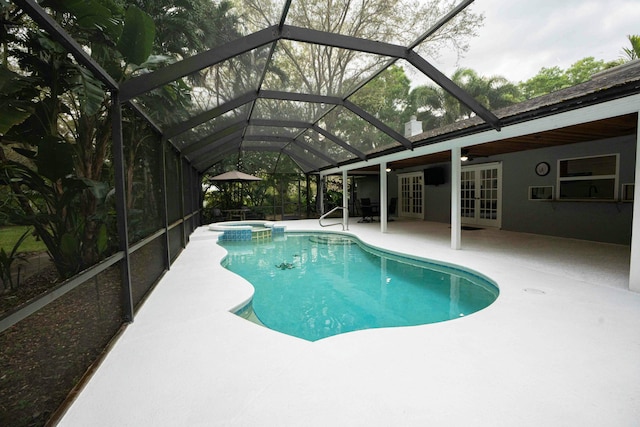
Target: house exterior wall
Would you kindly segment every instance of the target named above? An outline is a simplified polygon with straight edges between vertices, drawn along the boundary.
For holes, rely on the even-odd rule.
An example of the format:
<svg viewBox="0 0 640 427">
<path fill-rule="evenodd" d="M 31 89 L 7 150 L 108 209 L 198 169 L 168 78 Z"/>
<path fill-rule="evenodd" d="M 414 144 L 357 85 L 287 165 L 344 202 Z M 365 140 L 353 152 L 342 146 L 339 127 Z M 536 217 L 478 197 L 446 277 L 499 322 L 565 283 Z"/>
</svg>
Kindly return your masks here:
<svg viewBox="0 0 640 427">
<path fill-rule="evenodd" d="M 561 201 L 545 202 L 528 200 L 528 186 L 553 186 L 557 192 L 557 159 L 620 153 L 619 190 L 623 183 L 633 183 L 635 171 L 635 136 L 630 136 L 519 152 L 478 159 L 467 164 L 473 165 L 498 161 L 502 163 L 502 230 L 549 235 L 619 244 L 631 244 L 631 234 L 633 203 L 613 202 L 571 202 Z M 388 197 L 398 197 L 397 174 L 421 171 L 427 167 L 441 167 L 445 169 L 446 183 L 437 186 L 425 185 L 424 190 L 425 209 L 424 220 L 447 223 L 451 221 L 451 164 L 440 164 L 401 170 L 388 174 Z M 358 178 L 358 198 L 368 197 L 375 201 L 380 197 L 378 175 Z M 548 175 L 541 177 L 535 174 L 535 166 L 542 161 L 549 163 L 551 169 Z"/>
<path fill-rule="evenodd" d="M 569 202 L 561 201 L 545 202 L 528 200 L 528 186 L 553 186 L 557 192 L 557 160 L 567 158 L 620 153 L 619 187 L 624 183 L 633 183 L 635 167 L 635 136 L 630 136 L 576 144 L 526 151 L 479 159 L 469 163 L 473 165 L 498 161 L 502 162 L 503 167 L 502 214 L 502 229 L 506 230 L 589 240 L 620 244 L 630 244 L 633 203 L 595 202 Z M 450 223 L 451 213 L 451 186 L 449 177 L 446 183 L 438 186 L 425 186 L 425 220 Z M 547 176 L 541 177 L 535 174 L 535 165 L 542 161 L 549 163 L 552 169 Z M 451 164 L 434 165 L 445 168 L 446 176 L 450 177 Z M 400 171 L 404 173 L 423 168 Z"/>
<path fill-rule="evenodd" d="M 564 201 L 542 202 L 528 200 L 528 186 L 552 185 L 557 192 L 557 159 L 620 153 L 619 184 L 619 192 L 622 183 L 634 183 L 635 157 L 635 137 L 627 137 L 514 153 L 503 158 L 503 229 L 508 230 L 621 244 L 630 244 L 633 203 L 599 202 L 568 202 Z M 541 161 L 547 161 L 552 168 L 548 176 L 540 177 L 535 174 L 535 165 Z"/>
<path fill-rule="evenodd" d="M 357 199 L 368 198 L 373 202 L 378 202 L 380 197 L 380 186 L 379 179 L 378 175 L 372 175 L 368 176 L 362 177 L 356 179 L 356 183 Z"/>
<path fill-rule="evenodd" d="M 447 164 L 431 165 L 427 167 L 441 167 L 444 169 L 445 179 L 445 183 L 440 185 L 424 185 L 425 215 L 425 220 L 429 221 L 451 223 L 451 163 L 445 163 Z"/>
</svg>

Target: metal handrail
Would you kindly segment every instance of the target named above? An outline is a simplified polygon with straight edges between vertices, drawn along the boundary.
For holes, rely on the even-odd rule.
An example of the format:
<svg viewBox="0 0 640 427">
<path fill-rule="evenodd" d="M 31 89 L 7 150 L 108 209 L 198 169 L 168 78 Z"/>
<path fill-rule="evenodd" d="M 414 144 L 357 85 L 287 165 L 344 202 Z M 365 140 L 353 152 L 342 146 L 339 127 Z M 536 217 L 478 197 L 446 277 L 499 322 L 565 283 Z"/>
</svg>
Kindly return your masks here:
<svg viewBox="0 0 640 427">
<path fill-rule="evenodd" d="M 319 225 L 322 227 L 326 227 L 336 225 L 342 225 L 343 229 L 343 231 L 347 230 L 348 232 L 348 219 L 349 217 L 348 212 L 348 208 L 339 206 L 337 207 L 336 207 L 324 214 L 319 218 Z M 343 221 L 341 222 L 337 222 L 329 224 L 322 224 L 322 220 L 324 219 L 331 214 L 337 210 L 342 210 L 346 211 L 347 215 L 346 216 L 346 220 L 343 212 Z"/>
</svg>

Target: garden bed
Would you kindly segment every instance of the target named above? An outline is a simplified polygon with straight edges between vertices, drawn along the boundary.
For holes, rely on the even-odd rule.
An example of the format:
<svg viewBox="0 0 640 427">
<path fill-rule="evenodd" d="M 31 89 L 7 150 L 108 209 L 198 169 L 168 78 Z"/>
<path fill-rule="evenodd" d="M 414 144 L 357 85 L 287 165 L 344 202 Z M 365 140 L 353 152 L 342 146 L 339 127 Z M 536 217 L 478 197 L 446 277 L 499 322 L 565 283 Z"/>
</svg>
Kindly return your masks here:
<svg viewBox="0 0 640 427">
<path fill-rule="evenodd" d="M 64 401 L 68 394 L 78 382 L 118 330 L 122 322 L 122 295 L 120 281 L 120 268 L 116 265 L 72 290 L 0 334 L 0 425 L 10 427 L 43 426 Z M 57 275 L 53 266 L 48 266 L 37 274 L 30 277 L 13 293 L 2 296 L 2 316 L 33 299 L 39 297 L 57 284 Z"/>
</svg>

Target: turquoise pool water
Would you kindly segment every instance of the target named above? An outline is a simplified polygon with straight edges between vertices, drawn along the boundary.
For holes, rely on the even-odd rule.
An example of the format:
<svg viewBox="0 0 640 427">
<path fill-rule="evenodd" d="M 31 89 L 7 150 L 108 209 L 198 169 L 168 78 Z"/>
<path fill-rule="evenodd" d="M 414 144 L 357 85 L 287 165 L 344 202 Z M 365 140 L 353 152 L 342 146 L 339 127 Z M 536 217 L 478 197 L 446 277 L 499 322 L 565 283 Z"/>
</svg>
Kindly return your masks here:
<svg viewBox="0 0 640 427">
<path fill-rule="evenodd" d="M 259 242 L 218 242 L 230 252 L 223 262 L 224 267 L 247 279 L 256 289 L 251 305 L 257 318 L 267 327 L 294 336 L 312 341 L 347 332 L 371 328 L 408 326 L 439 322 L 466 316 L 487 307 L 497 298 L 499 292 L 496 286 L 486 278 L 463 269 L 396 255 L 373 249 L 348 236 L 330 233 L 288 233 L 271 241 Z"/>
</svg>

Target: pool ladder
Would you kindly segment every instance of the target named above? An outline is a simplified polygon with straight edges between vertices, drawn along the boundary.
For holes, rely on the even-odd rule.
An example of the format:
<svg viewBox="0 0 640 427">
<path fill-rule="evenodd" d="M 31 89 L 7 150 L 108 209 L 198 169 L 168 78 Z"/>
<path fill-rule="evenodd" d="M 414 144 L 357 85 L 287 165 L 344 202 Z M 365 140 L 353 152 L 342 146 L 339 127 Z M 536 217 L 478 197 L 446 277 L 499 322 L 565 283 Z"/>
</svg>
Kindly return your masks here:
<svg viewBox="0 0 640 427">
<path fill-rule="evenodd" d="M 336 225 L 342 225 L 343 229 L 343 231 L 347 230 L 348 232 L 348 220 L 349 216 L 348 213 L 348 209 L 347 207 L 343 207 L 337 206 L 339 207 L 336 207 L 324 214 L 319 218 L 319 223 L 321 227 L 326 227 Z M 346 219 L 343 211 L 343 220 L 340 222 L 336 222 L 328 224 L 323 224 L 322 221 L 324 219 L 331 214 L 337 210 L 341 210 L 346 211 Z"/>
</svg>

